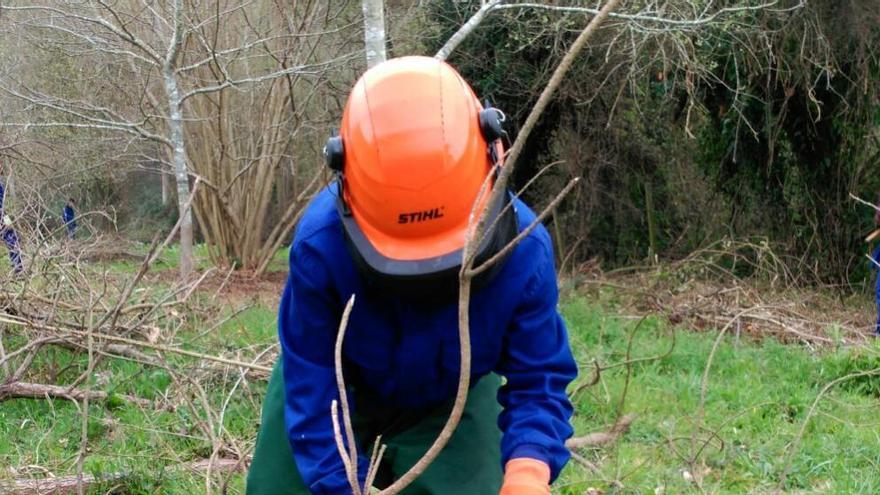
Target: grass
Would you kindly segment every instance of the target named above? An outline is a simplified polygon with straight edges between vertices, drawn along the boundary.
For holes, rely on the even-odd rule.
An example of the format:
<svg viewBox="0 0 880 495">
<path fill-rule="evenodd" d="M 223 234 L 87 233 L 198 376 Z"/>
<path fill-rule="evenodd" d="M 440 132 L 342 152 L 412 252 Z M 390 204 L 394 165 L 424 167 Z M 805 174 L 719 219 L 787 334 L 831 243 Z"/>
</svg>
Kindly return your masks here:
<svg viewBox="0 0 880 495">
<path fill-rule="evenodd" d="M 231 440 L 247 453 L 256 438 L 261 400 L 266 384 L 261 381 L 240 381 L 237 373 L 210 372 L 191 359 L 166 354 L 167 365 L 179 371 L 178 382 L 165 370 L 122 359 L 103 359 L 97 366 L 88 385 L 111 395 L 105 400 L 90 402 L 87 432 L 89 449 L 84 471 L 99 477 L 124 472 L 125 479 L 93 486 L 89 493 L 144 493 L 191 494 L 205 491 L 203 474 L 179 469 L 182 463 L 205 459 L 212 454 L 212 443 L 204 427 L 208 419 L 206 410 L 212 411 L 212 433 Z M 17 399 L 0 401 L 0 478 L 52 475 L 61 476 L 75 474 L 82 427 L 81 405 L 62 399 L 40 400 Z M 276 344 L 276 310 L 259 304 L 259 300 L 217 298 L 213 288 L 196 294 L 185 307 L 189 311 L 182 327 L 168 329 L 176 332 L 176 339 L 184 348 L 216 355 L 252 355 Z M 22 381 L 40 383 L 71 383 L 87 368 L 87 360 L 84 354 L 49 345 L 41 350 Z M 141 263 L 134 261 L 109 261 L 91 266 L 98 273 L 106 272 L 120 281 L 136 273 Z M 131 296 L 139 300 L 156 301 L 169 289 L 169 283 L 146 283 Z M 176 252 L 164 252 L 151 273 L 167 271 L 172 281 L 176 263 Z M 124 399 L 127 394 L 170 406 L 160 410 L 143 408 Z M 7 352 L 25 345 L 25 339 L 13 333 L 1 335 Z M 244 474 L 234 474 L 229 478 L 228 493 L 244 493 Z M 206 264 L 207 252 L 201 247 L 196 250 L 199 265 Z M 203 403 L 198 390 L 205 390 Z"/>
<path fill-rule="evenodd" d="M 554 487 L 556 495 L 582 495 L 591 486 L 608 493 L 701 493 L 689 476 L 698 477 L 704 493 L 770 493 L 791 461 L 784 491 L 792 493 L 880 493 L 880 439 L 877 416 L 880 379 L 871 376 L 847 381 L 832 389 L 818 405 L 798 449 L 791 448 L 811 406 L 824 384 L 853 372 L 880 367 L 880 355 L 876 347 L 821 349 L 725 336 L 720 340 L 708 378 L 705 404 L 700 408 L 701 382 L 717 333 L 690 332 L 651 315 L 642 322 L 627 316 L 612 290 L 588 300 L 579 294 L 565 295 L 562 310 L 569 327 L 571 345 L 583 370 L 578 382 L 589 379 L 593 360 L 607 366 L 626 361 L 631 336 L 630 359 L 665 356 L 605 370 L 599 382 L 576 395 L 574 425 L 579 435 L 609 427 L 621 412 L 638 414 L 629 432 L 609 448 L 581 452 L 600 469 L 597 474 L 572 461 Z M 90 404 L 88 433 L 90 449 L 85 471 L 95 474 L 127 472 L 118 493 L 203 493 L 203 475 L 180 471 L 179 464 L 211 455 L 211 441 L 199 426 L 207 418 L 191 386 L 174 382 L 167 372 L 126 360 L 106 359 L 98 365 L 91 384 L 112 393 L 110 399 Z M 6 400 L 0 407 L 0 476 L 25 475 L 46 472 L 62 475 L 74 473 L 80 439 L 81 417 L 77 404 L 63 400 Z M 177 337 L 188 348 L 217 354 L 265 348 L 276 341 L 276 308 L 257 297 L 247 301 L 218 301 L 211 311 L 194 312 Z M 193 367 L 212 411 L 223 410 L 222 433 L 246 450 L 254 443 L 264 383 L 256 381 L 237 382 L 237 376 L 203 374 Z M 69 383 L 86 368 L 84 356 L 54 347 L 40 353 L 27 380 L 48 383 Z M 146 411 L 119 398 L 124 393 L 175 405 L 173 409 Z M 244 477 L 233 475 L 227 493 L 243 493 Z M 286 266 L 286 252 L 277 254 L 270 270 Z M 171 363 L 186 370 L 193 361 L 168 357 Z M 8 350 L 24 343 L 8 336 L 3 340 Z M 174 252 L 162 255 L 169 260 L 160 269 L 174 269 Z M 136 270 L 136 262 L 114 268 L 125 274 Z M 105 493 L 114 483 L 109 483 L 90 492 Z"/>
<path fill-rule="evenodd" d="M 200 475 L 177 470 L 179 464 L 211 456 L 211 443 L 199 424 L 207 419 L 198 398 L 185 392 L 188 386 L 174 383 L 170 374 L 161 369 L 150 368 L 131 361 L 108 359 L 97 365 L 92 383 L 111 394 L 107 400 L 91 402 L 89 412 L 89 454 L 85 463 L 85 472 L 97 475 L 126 472 L 125 493 L 169 493 L 190 494 L 204 491 L 204 482 Z M 35 466 L 58 475 L 73 473 L 80 446 L 81 422 L 80 406 L 65 399 L 48 400 L 13 400 L 3 402 L 0 408 L 0 466 Z M 209 380 L 200 379 L 200 384 L 207 392 L 205 396 L 213 412 L 224 410 L 222 426 L 226 436 L 242 440 L 245 446 L 255 439 L 261 397 L 266 385 L 261 382 L 248 383 L 248 394 L 235 387 L 235 377 L 218 376 Z M 25 380 L 43 383 L 70 383 L 86 368 L 83 356 L 63 349 L 52 348 L 41 352 Z M 234 321 L 221 326 L 203 342 L 199 350 L 219 353 L 217 342 L 230 346 L 243 345 L 241 331 Z M 175 408 L 158 411 L 145 409 L 122 399 L 123 394 L 174 404 Z M 260 309 L 241 313 L 239 318 L 255 325 L 262 318 L 264 328 L 269 326 L 268 312 Z M 254 331 L 248 344 L 271 343 L 275 333 Z M 243 493 L 244 477 L 239 474 L 231 478 L 230 493 Z M 169 358 L 170 363 L 185 371 L 182 361 Z M 90 493 L 105 493 L 105 487 L 94 487 Z M 19 344 L 10 339 L 7 346 Z M 0 479 L 9 474 L 0 472 Z"/>
<path fill-rule="evenodd" d="M 701 474 L 703 490 L 708 493 L 771 493 L 791 459 L 791 467 L 784 490 L 802 493 L 880 493 L 880 438 L 877 434 L 878 381 L 877 377 L 845 382 L 825 396 L 808 425 L 798 451 L 791 446 L 822 386 L 853 371 L 873 369 L 880 364 L 875 348 L 813 352 L 801 346 L 783 345 L 773 340 L 739 341 L 733 336 L 724 337 L 718 346 L 708 379 L 702 418 L 700 412 L 701 381 L 717 333 L 693 333 L 679 329 L 673 351 L 665 358 L 633 364 L 623 411 L 638 414 L 630 432 L 609 450 L 587 452 L 588 459 L 601 467 L 599 476 L 572 462 L 556 487 L 565 495 L 582 494 L 587 487 L 600 487 L 608 493 L 699 493 L 687 475 Z M 585 364 L 595 359 L 606 365 L 625 361 L 627 341 L 638 323 L 610 312 L 604 304 L 573 298 L 563 306 L 578 361 Z M 581 434 L 615 422 L 626 385 L 626 367 L 621 367 L 604 372 L 602 381 L 576 398 L 575 428 Z M 632 358 L 663 355 L 672 345 L 673 329 L 657 318 L 647 317 L 633 338 Z M 624 488 L 615 488 L 609 480 L 619 480 Z"/>
<path fill-rule="evenodd" d="M 208 246 L 204 244 L 196 244 L 193 248 L 194 263 L 197 270 L 204 270 L 212 267 L 210 256 L 208 250 Z M 179 245 L 174 244 L 164 249 L 157 262 L 163 264 L 164 267 L 176 269 L 179 265 Z M 270 261 L 265 272 L 282 271 L 287 271 L 289 248 L 288 246 L 277 251 Z"/>
</svg>

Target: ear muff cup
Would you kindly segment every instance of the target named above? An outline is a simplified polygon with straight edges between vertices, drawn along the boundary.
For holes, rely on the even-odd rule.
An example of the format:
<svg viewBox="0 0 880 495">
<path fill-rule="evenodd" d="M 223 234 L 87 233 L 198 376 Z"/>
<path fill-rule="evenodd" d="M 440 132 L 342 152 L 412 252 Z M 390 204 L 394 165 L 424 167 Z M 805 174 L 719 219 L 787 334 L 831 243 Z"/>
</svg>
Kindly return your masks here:
<svg viewBox="0 0 880 495">
<path fill-rule="evenodd" d="M 507 135 L 503 128 L 503 124 L 505 117 L 501 111 L 487 104 L 484 109 L 479 112 L 479 125 L 484 138 L 489 144 Z"/>
<path fill-rule="evenodd" d="M 326 164 L 333 171 L 341 173 L 344 168 L 344 144 L 341 136 L 331 136 L 327 141 L 323 149 L 323 153 Z"/>
</svg>

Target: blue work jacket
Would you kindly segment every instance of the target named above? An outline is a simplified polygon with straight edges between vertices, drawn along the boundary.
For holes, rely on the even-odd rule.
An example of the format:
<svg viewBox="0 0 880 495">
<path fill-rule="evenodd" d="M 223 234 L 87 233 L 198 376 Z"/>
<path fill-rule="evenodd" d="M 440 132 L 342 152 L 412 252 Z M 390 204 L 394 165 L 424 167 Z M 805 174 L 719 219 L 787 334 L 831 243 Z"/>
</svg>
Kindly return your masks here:
<svg viewBox="0 0 880 495">
<path fill-rule="evenodd" d="M 875 334 L 880 336 L 880 270 L 878 270 L 878 264 L 880 264 L 880 244 L 873 251 L 871 256 L 873 260 L 871 267 L 873 270 L 878 271 L 876 278 L 875 289 L 875 300 L 877 307 L 878 315 L 875 327 Z"/>
<path fill-rule="evenodd" d="M 76 224 L 75 219 L 75 213 L 71 205 L 67 205 L 63 208 L 62 215 L 64 223 L 68 225 L 72 225 L 75 227 Z"/>
<path fill-rule="evenodd" d="M 296 464 L 307 486 L 315 495 L 351 493 L 335 443 L 330 413 L 331 402 L 338 397 L 334 371 L 334 346 L 342 311 L 351 294 L 356 296 L 343 347 L 346 379 L 365 385 L 379 399 L 400 408 L 424 408 L 445 402 L 455 397 L 460 363 L 458 336 L 457 301 L 414 303 L 389 294 L 368 289 L 348 250 L 336 205 L 336 186 L 331 184 L 312 201 L 298 225 L 290 251 L 290 272 L 280 305 L 279 328 L 285 386 L 285 421 Z M 565 389 L 578 372 L 570 349 L 565 325 L 557 310 L 558 291 L 551 240 L 543 225 L 537 228 L 511 252 L 500 271 L 486 286 L 472 294 L 470 313 L 473 382 L 494 371 L 507 379 L 496 396 L 503 409 L 497 420 L 502 434 L 502 466 L 511 458 L 528 457 L 546 461 L 554 480 L 570 456 L 563 443 L 573 432 L 569 422 L 573 410 Z M 537 217 L 524 203 L 516 199 L 515 210 L 520 232 Z M 361 450 L 359 476 L 365 477 L 367 460 Z"/>
</svg>

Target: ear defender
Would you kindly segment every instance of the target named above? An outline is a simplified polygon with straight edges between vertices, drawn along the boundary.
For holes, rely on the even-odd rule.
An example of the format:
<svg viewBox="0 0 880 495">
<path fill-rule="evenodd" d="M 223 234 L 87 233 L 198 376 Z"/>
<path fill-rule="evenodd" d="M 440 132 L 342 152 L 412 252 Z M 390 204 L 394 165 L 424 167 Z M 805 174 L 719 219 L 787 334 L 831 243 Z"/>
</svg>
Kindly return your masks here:
<svg viewBox="0 0 880 495">
<path fill-rule="evenodd" d="M 323 149 L 323 153 L 326 164 L 333 172 L 341 173 L 344 168 L 344 144 L 341 136 L 337 136 L 334 131 L 331 136 L 327 141 Z"/>
<path fill-rule="evenodd" d="M 503 127 L 506 116 L 502 111 L 492 106 L 487 99 L 484 104 L 484 109 L 479 112 L 479 123 L 482 135 L 489 145 L 487 150 L 491 161 L 497 172 L 497 166 L 502 164 L 500 153 L 500 145 L 496 143 L 499 139 L 507 138 L 507 134 Z"/>
<path fill-rule="evenodd" d="M 338 199 L 342 214 L 345 216 L 351 216 L 351 211 L 345 199 L 343 190 L 344 186 L 343 176 L 344 164 L 344 145 L 342 137 L 337 135 L 337 131 L 333 130 L 323 149 L 323 155 L 327 166 L 336 176 L 335 180 L 338 185 Z"/>
<path fill-rule="evenodd" d="M 479 112 L 479 123 L 482 134 L 487 142 L 491 143 L 506 136 L 506 132 L 503 128 L 503 123 L 506 117 L 504 113 L 487 102 L 486 101 L 485 108 Z"/>
</svg>

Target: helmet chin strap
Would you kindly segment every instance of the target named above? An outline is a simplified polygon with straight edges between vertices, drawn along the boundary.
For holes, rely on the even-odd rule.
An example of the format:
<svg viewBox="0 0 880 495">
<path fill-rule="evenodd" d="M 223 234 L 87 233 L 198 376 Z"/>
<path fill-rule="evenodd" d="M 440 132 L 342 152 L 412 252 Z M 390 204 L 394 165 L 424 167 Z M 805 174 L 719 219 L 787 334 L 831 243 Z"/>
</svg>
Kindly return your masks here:
<svg viewBox="0 0 880 495">
<path fill-rule="evenodd" d="M 479 118 L 481 131 L 488 144 L 487 151 L 492 167 L 492 173 L 497 176 L 499 170 L 502 165 L 502 157 L 499 153 L 498 146 L 496 146 L 499 141 L 509 140 L 508 134 L 504 128 L 504 123 L 506 120 L 506 116 L 503 111 L 493 106 L 487 98 L 484 102 L 484 108 L 480 111 Z"/>
<path fill-rule="evenodd" d="M 496 144 L 498 140 L 491 142 L 488 146 L 488 153 L 493 169 L 493 173 L 497 173 L 497 171 L 501 168 L 502 164 L 501 156 L 499 156 L 498 148 Z"/>
<path fill-rule="evenodd" d="M 344 175 L 342 171 L 338 171 L 334 173 L 335 177 L 335 182 L 338 184 L 337 189 L 338 197 L 338 201 L 341 207 L 340 210 L 342 214 L 347 217 L 352 217 L 352 212 L 345 198 L 344 185 Z"/>
</svg>

